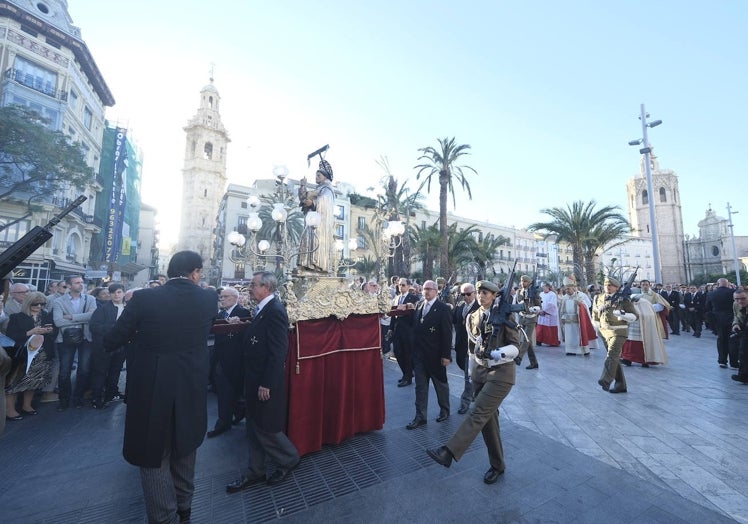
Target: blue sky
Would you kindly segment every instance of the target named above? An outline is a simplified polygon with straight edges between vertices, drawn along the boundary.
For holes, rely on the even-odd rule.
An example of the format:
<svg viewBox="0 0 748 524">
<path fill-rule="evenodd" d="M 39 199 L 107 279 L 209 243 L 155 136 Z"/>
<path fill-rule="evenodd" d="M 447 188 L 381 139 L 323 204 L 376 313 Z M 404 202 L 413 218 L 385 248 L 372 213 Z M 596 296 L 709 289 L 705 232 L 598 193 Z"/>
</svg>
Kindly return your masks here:
<svg viewBox="0 0 748 524">
<path fill-rule="evenodd" d="M 479 173 L 469 177 L 473 200 L 458 192 L 456 214 L 518 227 L 546 218 L 539 210 L 581 199 L 626 208 L 626 181 L 639 172 L 639 153 L 626 142 L 640 137 L 639 106 L 644 102 L 651 117 L 665 122 L 648 134 L 662 168 L 674 170 L 679 176 L 685 233 L 694 234 L 709 204 L 724 217 L 728 200 L 739 213 L 733 216 L 736 235 L 748 235 L 748 208 L 734 196 L 744 180 L 745 123 L 748 119 L 745 98 L 748 9 L 743 1 L 570 2 L 438 1 L 259 1 L 101 2 L 97 0 L 69 0 L 69 11 L 118 101 L 108 112 L 110 119 L 130 128 L 144 155 L 144 201 L 160 209 L 163 240 L 175 241 L 184 148 L 183 127 L 198 107 L 200 88 L 208 82 L 210 64 L 215 63 L 215 84 L 221 95 L 221 116 L 229 131 L 228 174 L 231 182 L 249 184 L 256 178 L 269 178 L 274 164 L 287 164 L 291 177 L 313 176 L 305 155 L 328 142 L 336 180 L 352 183 L 363 193 L 385 175 L 375 161 L 385 154 L 395 175 L 414 189 L 418 149 L 449 135 L 473 147 L 465 162 Z M 435 195 L 427 200 L 436 209 Z"/>
</svg>

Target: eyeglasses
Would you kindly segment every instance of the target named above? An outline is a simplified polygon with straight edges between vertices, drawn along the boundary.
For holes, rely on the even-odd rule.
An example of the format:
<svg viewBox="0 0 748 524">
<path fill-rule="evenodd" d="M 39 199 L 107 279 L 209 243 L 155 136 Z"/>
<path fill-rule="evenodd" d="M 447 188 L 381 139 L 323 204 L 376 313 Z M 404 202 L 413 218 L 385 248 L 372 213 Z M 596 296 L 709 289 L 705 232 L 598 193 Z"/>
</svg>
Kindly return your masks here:
<svg viewBox="0 0 748 524">
<path fill-rule="evenodd" d="M 35 302 L 30 304 L 31 307 L 42 306 L 46 305 L 46 303 L 44 302 Z"/>
<path fill-rule="evenodd" d="M 430 287 L 426 287 L 422 289 L 427 290 L 438 291 L 438 289 L 436 288 Z"/>
<path fill-rule="evenodd" d="M 402 287 L 403 286 L 408 286 L 408 284 L 403 283 L 399 283 L 401 284 L 397 284 Z"/>
<path fill-rule="evenodd" d="M 14 291 L 11 293 L 18 294 L 25 294 L 29 292 L 28 290 L 23 290 L 25 291 Z"/>
<path fill-rule="evenodd" d="M 461 293 L 462 296 L 470 296 L 474 294 L 474 292 L 469 292 L 465 293 Z"/>
</svg>

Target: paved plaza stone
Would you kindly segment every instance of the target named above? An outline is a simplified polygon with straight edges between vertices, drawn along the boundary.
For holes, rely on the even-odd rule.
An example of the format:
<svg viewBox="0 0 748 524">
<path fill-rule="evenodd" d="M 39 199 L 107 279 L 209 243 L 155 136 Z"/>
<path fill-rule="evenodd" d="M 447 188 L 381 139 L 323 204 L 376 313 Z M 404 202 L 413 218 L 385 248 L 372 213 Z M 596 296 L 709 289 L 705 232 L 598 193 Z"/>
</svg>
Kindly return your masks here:
<svg viewBox="0 0 748 524">
<path fill-rule="evenodd" d="M 192 523 L 293 522 L 482 522 L 697 523 L 748 522 L 748 387 L 729 380 L 733 371 L 716 365 L 716 338 L 707 332 L 699 340 L 686 333 L 665 342 L 670 361 L 667 366 L 625 367 L 629 393 L 613 395 L 597 386 L 605 351 L 594 349 L 590 357 L 566 356 L 563 348 L 538 347 L 539 370 L 517 369 L 517 384 L 501 407 L 501 425 L 507 471 L 494 486 L 481 481 L 489 461 L 480 435 L 461 460 L 448 469 L 433 462 L 424 450 L 445 443 L 464 418 L 456 413 L 463 384 L 458 368 L 452 363 L 449 376 L 453 413 L 448 422 L 435 423 L 439 410 L 431 391 L 428 425 L 409 432 L 404 428 L 414 415 L 414 387 L 396 388 L 400 374 L 395 362 L 385 358 L 386 427 L 306 456 L 285 482 L 272 488 L 261 484 L 239 494 L 226 495 L 224 485 L 238 477 L 247 460 L 243 425 L 203 443 L 198 452 Z M 146 521 L 137 468 L 128 465 L 121 456 L 125 406 L 118 402 L 101 411 L 85 408 L 56 413 L 54 404 L 39 404 L 39 415 L 8 424 L 0 440 L 0 523 L 102 523 Z M 211 425 L 215 420 L 215 395 L 209 397 Z"/>
</svg>

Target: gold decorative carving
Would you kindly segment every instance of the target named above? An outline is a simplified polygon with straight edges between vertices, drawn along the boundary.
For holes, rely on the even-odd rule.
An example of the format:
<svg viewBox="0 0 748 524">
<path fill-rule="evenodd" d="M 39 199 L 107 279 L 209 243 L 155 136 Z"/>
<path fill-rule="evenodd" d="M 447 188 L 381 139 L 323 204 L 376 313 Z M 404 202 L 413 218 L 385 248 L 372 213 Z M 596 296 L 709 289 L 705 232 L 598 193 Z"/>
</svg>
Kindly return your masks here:
<svg viewBox="0 0 748 524">
<path fill-rule="evenodd" d="M 349 289 L 346 279 L 333 277 L 307 277 L 285 284 L 286 290 L 285 300 L 290 323 L 294 325 L 297 321 L 320 319 L 332 316 L 342 320 L 353 314 L 383 314 L 389 310 L 389 289 L 384 289 L 376 296 L 357 289 Z"/>
</svg>

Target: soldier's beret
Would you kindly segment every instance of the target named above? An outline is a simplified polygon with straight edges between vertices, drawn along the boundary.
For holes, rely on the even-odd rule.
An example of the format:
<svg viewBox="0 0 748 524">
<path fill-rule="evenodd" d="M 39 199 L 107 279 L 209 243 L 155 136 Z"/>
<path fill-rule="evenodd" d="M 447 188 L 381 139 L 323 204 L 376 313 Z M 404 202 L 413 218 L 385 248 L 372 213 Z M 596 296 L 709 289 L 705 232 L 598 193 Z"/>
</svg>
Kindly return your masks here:
<svg viewBox="0 0 748 524">
<path fill-rule="evenodd" d="M 605 276 L 604 284 L 610 284 L 616 287 L 620 287 L 620 281 L 613 277 L 609 276 L 607 276 L 606 278 Z"/>
<path fill-rule="evenodd" d="M 494 283 L 490 281 L 486 280 L 482 281 L 480 281 L 476 284 L 476 288 L 479 290 L 481 289 L 485 289 L 494 293 L 498 293 L 499 291 L 499 287 Z"/>
<path fill-rule="evenodd" d="M 532 278 L 530 276 L 526 275 L 522 275 L 520 278 L 521 281 L 526 282 L 532 282 Z"/>
</svg>

